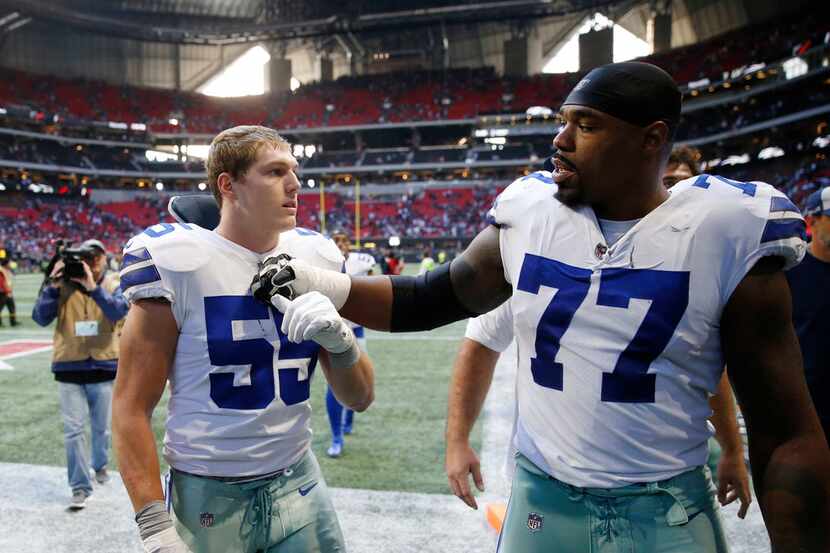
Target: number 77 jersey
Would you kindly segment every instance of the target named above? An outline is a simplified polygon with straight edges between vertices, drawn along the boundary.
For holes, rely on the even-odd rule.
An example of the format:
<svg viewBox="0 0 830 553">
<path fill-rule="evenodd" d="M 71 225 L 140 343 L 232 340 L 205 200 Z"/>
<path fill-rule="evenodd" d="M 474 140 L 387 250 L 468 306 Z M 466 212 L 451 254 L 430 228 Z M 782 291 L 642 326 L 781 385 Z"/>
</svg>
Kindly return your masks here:
<svg viewBox="0 0 830 553">
<path fill-rule="evenodd" d="M 764 183 L 742 183 L 704 174 L 676 184 L 666 201 L 635 224 L 609 248 L 591 207 L 571 208 L 555 200 L 556 184 L 542 171 L 516 181 L 498 197 L 487 218 L 500 229 L 500 248 L 506 278 L 513 286 L 512 305 L 519 360 L 517 380 L 518 419 L 516 444 L 520 451 L 555 478 L 582 487 L 614 487 L 669 478 L 705 462 L 710 431 L 708 396 L 715 391 L 724 366 L 719 333 L 721 315 L 734 289 L 762 256 L 780 256 L 788 268 L 800 262 L 806 250 L 804 222 L 797 208 L 782 194 Z"/>
</svg>

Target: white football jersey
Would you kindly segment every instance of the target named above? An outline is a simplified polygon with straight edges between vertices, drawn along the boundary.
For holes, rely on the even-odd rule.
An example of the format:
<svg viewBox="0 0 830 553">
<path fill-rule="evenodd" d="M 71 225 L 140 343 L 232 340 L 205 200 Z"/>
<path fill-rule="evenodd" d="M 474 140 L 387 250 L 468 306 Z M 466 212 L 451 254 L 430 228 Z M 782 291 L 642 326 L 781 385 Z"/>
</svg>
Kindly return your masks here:
<svg viewBox="0 0 830 553">
<path fill-rule="evenodd" d="M 345 262 L 345 272 L 351 276 L 366 276 L 374 268 L 376 261 L 372 255 L 362 252 L 350 252 Z"/>
<path fill-rule="evenodd" d="M 513 340 L 513 319 L 510 299 L 490 312 L 469 319 L 466 328 L 465 337 L 481 344 L 491 350 L 501 353 L 505 351 Z"/>
<path fill-rule="evenodd" d="M 121 273 L 124 294 L 130 302 L 145 298 L 166 298 L 170 303 L 180 333 L 170 377 L 170 395 L 163 456 L 173 468 L 194 474 L 213 476 L 244 476 L 268 474 L 298 461 L 309 447 L 311 435 L 309 389 L 320 348 L 315 342 L 291 343 L 279 330 L 283 314 L 253 298 L 249 288 L 262 260 L 283 252 L 329 270 L 340 270 L 344 259 L 333 242 L 314 232 L 298 228 L 280 235 L 278 248 L 260 255 L 196 225 L 165 223 L 152 226 L 129 241 L 125 247 Z"/>
<path fill-rule="evenodd" d="M 799 263 L 805 252 L 805 224 L 797 208 L 782 194 L 763 182 L 743 183 L 705 174 L 678 183 L 670 190 L 670 197 L 608 248 L 591 207 L 569 208 L 554 198 L 556 187 L 549 172 L 539 172 L 515 181 L 497 199 L 487 218 L 500 229 L 500 249 L 506 277 L 514 289 L 511 301 L 518 352 L 518 413 L 517 444 L 521 452 L 554 477 L 572 485 L 586 487 L 614 487 L 669 478 L 706 462 L 710 394 L 715 392 L 724 365 L 719 332 L 721 314 L 736 286 L 762 256 L 783 256 L 787 268 Z"/>
</svg>

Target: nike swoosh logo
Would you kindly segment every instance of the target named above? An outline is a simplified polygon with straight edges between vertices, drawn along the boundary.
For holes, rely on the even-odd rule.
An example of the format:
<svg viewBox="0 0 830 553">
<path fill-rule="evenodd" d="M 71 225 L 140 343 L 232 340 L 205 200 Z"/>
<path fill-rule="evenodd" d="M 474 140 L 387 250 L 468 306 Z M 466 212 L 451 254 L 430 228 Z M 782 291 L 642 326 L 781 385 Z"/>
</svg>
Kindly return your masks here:
<svg viewBox="0 0 830 553">
<path fill-rule="evenodd" d="M 317 485 L 317 481 L 303 488 L 302 487 L 298 490 L 301 496 L 305 496 Z"/>
</svg>

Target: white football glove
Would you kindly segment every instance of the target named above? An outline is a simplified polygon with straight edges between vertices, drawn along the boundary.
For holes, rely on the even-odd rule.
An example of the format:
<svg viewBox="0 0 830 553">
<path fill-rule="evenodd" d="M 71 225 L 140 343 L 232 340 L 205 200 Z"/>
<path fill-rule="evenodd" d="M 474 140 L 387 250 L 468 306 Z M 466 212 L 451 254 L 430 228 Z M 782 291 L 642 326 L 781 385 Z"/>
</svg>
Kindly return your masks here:
<svg viewBox="0 0 830 553">
<path fill-rule="evenodd" d="M 351 280 L 348 275 L 340 272 L 319 268 L 299 259 L 292 258 L 286 254 L 281 254 L 265 260 L 262 267 L 254 277 L 251 287 L 254 296 L 264 303 L 272 303 L 273 296 L 280 295 L 292 300 L 309 292 L 316 291 L 329 298 L 337 311 L 344 305 L 350 292 Z"/>
<path fill-rule="evenodd" d="M 144 553 L 193 553 L 183 541 L 176 531 L 174 527 L 170 527 L 143 540 Z"/>
<path fill-rule="evenodd" d="M 273 305 L 284 314 L 281 329 L 290 341 L 297 343 L 308 340 L 313 340 L 326 350 L 333 354 L 340 354 L 356 347 L 356 339 L 351 329 L 340 316 L 331 300 L 319 292 L 311 291 L 291 301 L 279 294 L 272 296 L 271 300 Z"/>
</svg>

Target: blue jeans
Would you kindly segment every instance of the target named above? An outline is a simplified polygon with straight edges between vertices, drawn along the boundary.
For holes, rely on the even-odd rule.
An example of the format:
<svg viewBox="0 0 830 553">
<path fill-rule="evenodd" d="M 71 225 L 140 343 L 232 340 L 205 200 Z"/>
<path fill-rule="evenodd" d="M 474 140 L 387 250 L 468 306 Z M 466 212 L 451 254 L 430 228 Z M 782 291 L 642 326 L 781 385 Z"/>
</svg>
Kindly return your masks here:
<svg viewBox="0 0 830 553">
<path fill-rule="evenodd" d="M 90 465 L 96 472 L 108 464 L 108 453 L 110 438 L 111 402 L 113 381 L 87 384 L 58 383 L 64 430 L 64 439 L 67 458 L 67 469 L 69 486 L 73 491 L 82 490 L 88 493 L 92 493 L 92 481 L 89 470 Z M 88 419 L 91 423 L 92 462 L 90 462 L 85 433 L 85 426 Z"/>
</svg>

